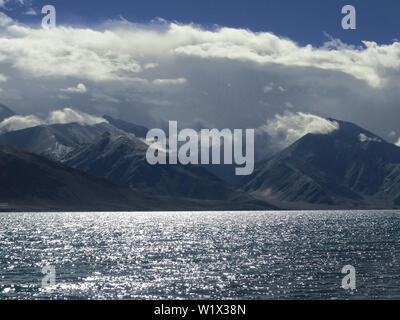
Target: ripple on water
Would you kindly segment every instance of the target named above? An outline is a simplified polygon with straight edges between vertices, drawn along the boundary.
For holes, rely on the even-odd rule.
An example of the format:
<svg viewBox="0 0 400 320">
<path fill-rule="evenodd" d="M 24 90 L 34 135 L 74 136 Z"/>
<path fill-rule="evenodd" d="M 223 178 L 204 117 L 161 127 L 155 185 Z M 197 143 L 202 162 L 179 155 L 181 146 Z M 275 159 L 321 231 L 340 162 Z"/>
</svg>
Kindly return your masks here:
<svg viewBox="0 0 400 320">
<path fill-rule="evenodd" d="M 295 299 L 373 298 L 398 299 L 400 295 L 399 265 L 400 261 L 400 215 L 398 211 L 281 212 L 148 213 L 0 213 L 0 299 L 12 298 L 27 299 L 39 298 L 72 299 L 211 299 L 215 298 L 272 299 L 290 298 Z M 352 264 L 357 270 L 357 289 L 351 293 L 341 289 L 342 266 Z M 40 287 L 43 275 L 40 269 L 45 265 L 53 265 L 56 269 L 56 284 L 44 289 Z"/>
</svg>

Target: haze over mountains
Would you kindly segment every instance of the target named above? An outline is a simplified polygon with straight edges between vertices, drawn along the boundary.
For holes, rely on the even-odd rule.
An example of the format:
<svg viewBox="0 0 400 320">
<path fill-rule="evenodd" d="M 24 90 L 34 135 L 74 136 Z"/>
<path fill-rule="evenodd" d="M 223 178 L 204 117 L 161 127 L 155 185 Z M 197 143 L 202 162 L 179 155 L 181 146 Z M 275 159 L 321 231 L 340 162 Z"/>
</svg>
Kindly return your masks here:
<svg viewBox="0 0 400 320">
<path fill-rule="evenodd" d="M 0 145 L 13 146 L 0 148 L 1 186 L 0 203 L 14 203 L 13 208 L 35 208 L 39 210 L 67 209 L 108 210 L 178 210 L 205 209 L 209 210 L 238 209 L 282 209 L 400 208 L 400 148 L 365 130 L 352 123 L 330 119 L 337 124 L 337 129 L 327 133 L 307 134 L 269 159 L 256 164 L 254 173 L 238 181 L 227 174 L 227 180 L 223 180 L 214 175 L 215 167 L 192 165 L 160 165 L 152 166 L 147 163 L 145 156 L 148 145 L 143 141 L 148 128 L 104 115 L 105 122 L 92 124 L 72 123 L 41 125 L 0 134 Z M 15 115 L 10 109 L 0 106 L 0 118 Z"/>
</svg>

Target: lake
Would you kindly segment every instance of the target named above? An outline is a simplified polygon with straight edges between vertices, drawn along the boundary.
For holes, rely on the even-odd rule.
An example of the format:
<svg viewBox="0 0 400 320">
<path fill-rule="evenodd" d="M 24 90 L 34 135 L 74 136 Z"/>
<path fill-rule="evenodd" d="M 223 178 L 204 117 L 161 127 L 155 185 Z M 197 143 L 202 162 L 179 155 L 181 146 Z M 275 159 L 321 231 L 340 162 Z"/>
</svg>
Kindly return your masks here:
<svg viewBox="0 0 400 320">
<path fill-rule="evenodd" d="M 268 211 L 264 212 L 187 212 L 151 213 L 0 213 L 0 299 L 400 299 L 400 211 Z M 354 266 L 356 273 L 356 290 L 346 290 L 342 288 L 342 268 L 346 265 Z M 42 285 L 43 278 L 42 269 L 45 265 L 52 267 L 55 282 Z"/>
</svg>

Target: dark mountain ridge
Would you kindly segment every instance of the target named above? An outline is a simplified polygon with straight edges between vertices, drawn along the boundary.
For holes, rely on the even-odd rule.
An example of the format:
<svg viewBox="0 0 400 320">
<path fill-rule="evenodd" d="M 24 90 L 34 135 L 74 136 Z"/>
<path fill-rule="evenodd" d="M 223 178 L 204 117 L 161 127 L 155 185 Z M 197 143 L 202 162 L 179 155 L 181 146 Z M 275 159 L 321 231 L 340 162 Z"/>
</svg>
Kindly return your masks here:
<svg viewBox="0 0 400 320">
<path fill-rule="evenodd" d="M 265 200 L 280 202 L 285 204 L 295 203 L 299 208 L 312 205 L 316 206 L 360 208 L 394 208 L 400 205 L 400 148 L 390 143 L 368 131 L 348 122 L 329 119 L 337 122 L 341 128 L 328 134 L 308 134 L 264 163 L 260 164 L 253 175 L 243 180 L 242 185 L 243 189 Z"/>
<path fill-rule="evenodd" d="M 23 150 L 48 157 L 49 159 L 58 160 L 66 154 L 78 146 L 84 143 L 88 143 L 93 141 L 105 132 L 111 132 L 114 134 L 125 134 L 124 132 L 106 123 L 101 123 L 94 125 L 85 125 L 77 123 L 42 125 L 15 131 L 6 132 L 0 135 L 0 144 L 13 146 Z"/>
<path fill-rule="evenodd" d="M 95 177 L 83 172 L 52 161 L 46 158 L 7 146 L 0 146 L 0 211 L 129 211 L 147 211 L 204 210 L 262 210 L 266 204 L 260 201 L 233 203 L 226 201 L 201 201 L 172 197 L 165 197 L 145 194 L 100 178 Z"/>
<path fill-rule="evenodd" d="M 66 156 L 62 161 L 67 165 L 84 171 L 93 175 L 106 178 L 113 181 L 147 193 L 168 196 L 194 198 L 206 200 L 229 200 L 237 198 L 251 198 L 227 184 L 200 166 L 190 165 L 186 166 L 178 165 L 151 165 L 147 163 L 146 158 L 147 145 L 142 141 L 136 138 L 130 138 L 123 136 L 114 136 L 110 134 L 104 134 L 93 143 L 80 146 Z"/>
<path fill-rule="evenodd" d="M 32 154 L 7 146 L 0 146 L 0 200 L 2 207 L 36 209 L 42 209 L 95 210 L 140 210 L 145 208 L 148 204 L 141 194 L 136 193 L 129 189 L 95 177 L 39 156 Z"/>
<path fill-rule="evenodd" d="M 168 209 L 172 202 L 176 209 L 182 205 L 188 208 L 249 208 L 268 209 L 278 207 L 292 209 L 331 209 L 396 208 L 400 207 L 400 148 L 376 135 L 352 123 L 332 119 L 328 119 L 338 123 L 339 129 L 327 134 L 307 134 L 288 147 L 272 157 L 257 164 L 253 175 L 244 178 L 239 184 L 242 191 L 217 177 L 202 166 L 162 165 L 150 166 L 146 160 L 147 144 L 128 127 L 126 132 L 121 128 L 127 125 L 137 126 L 125 122 L 117 128 L 110 123 L 103 123 L 92 126 L 81 125 L 76 123 L 40 126 L 7 133 L 0 135 L 0 144 L 9 145 L 56 160 L 61 160 L 64 164 L 99 178 L 105 178 L 115 185 L 150 198 L 150 203 L 159 202 L 151 208 Z M 142 206 L 149 208 L 150 204 L 145 201 Z M 51 201 L 51 193 L 47 194 Z"/>
<path fill-rule="evenodd" d="M 146 127 L 135 124 L 118 119 L 113 118 L 110 116 L 104 115 L 103 118 L 109 122 L 112 125 L 117 128 L 126 132 L 134 134 L 136 137 L 145 138 L 149 130 Z"/>
</svg>

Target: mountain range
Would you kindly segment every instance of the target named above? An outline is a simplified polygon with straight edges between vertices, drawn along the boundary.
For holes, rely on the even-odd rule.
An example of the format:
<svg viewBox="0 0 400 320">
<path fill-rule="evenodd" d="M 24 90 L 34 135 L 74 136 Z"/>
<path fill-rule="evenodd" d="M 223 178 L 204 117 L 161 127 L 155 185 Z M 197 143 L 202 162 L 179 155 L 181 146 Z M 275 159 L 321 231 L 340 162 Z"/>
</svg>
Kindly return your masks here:
<svg viewBox="0 0 400 320">
<path fill-rule="evenodd" d="M 77 123 L 42 125 L 28 128 L 20 130 L 7 132 L 0 135 L 0 144 L 5 145 L 11 145 L 26 151 L 45 156 L 53 160 L 59 160 L 66 154 L 82 144 L 91 142 L 105 132 L 111 132 L 120 135 L 130 135 L 105 122 L 89 126 Z"/>
<path fill-rule="evenodd" d="M 117 128 L 125 132 L 133 134 L 137 137 L 144 138 L 146 137 L 148 130 L 149 132 L 148 128 L 118 119 L 116 119 L 110 116 L 104 114 L 103 118 L 108 121 L 108 123 Z"/>
<path fill-rule="evenodd" d="M 339 124 L 339 129 L 327 134 L 307 134 L 290 146 L 277 154 L 267 161 L 258 164 L 253 175 L 242 180 L 241 187 L 246 191 L 261 199 L 266 200 L 284 207 L 300 208 L 397 208 L 400 204 L 400 148 L 365 130 L 352 123 L 330 119 Z"/>
<path fill-rule="evenodd" d="M 25 210 L 234 210 L 291 209 L 353 209 L 378 208 L 387 209 L 400 207 L 400 148 L 376 135 L 352 123 L 328 118 L 338 124 L 338 129 L 326 134 L 307 134 L 288 147 L 271 157 L 256 164 L 254 173 L 242 179 L 232 179 L 227 172 L 225 181 L 213 173 L 219 168 L 195 165 L 149 165 L 146 160 L 147 145 L 144 138 L 148 128 L 104 115 L 104 122 L 92 125 L 74 123 L 45 125 L 0 134 L 0 183 L 0 211 L 4 207 Z M 0 115 L 5 117 L 15 115 L 9 108 L 1 106 Z"/>
<path fill-rule="evenodd" d="M 0 146 L 0 211 L 136 211 L 161 210 L 165 211 L 180 210 L 259 210 L 265 207 L 265 203 L 257 200 L 249 201 L 199 201 L 195 199 L 167 197 L 146 194 L 101 178 L 97 178 L 82 171 L 74 169 L 49 159 L 8 146 Z M 270 209 L 275 208 L 269 205 Z"/>
<path fill-rule="evenodd" d="M 238 196 L 238 191 L 209 172 L 201 166 L 187 165 L 189 166 L 175 165 L 151 165 L 146 162 L 146 152 L 149 146 L 142 141 L 134 137 L 113 135 L 107 132 L 101 136 L 92 143 L 82 145 L 66 155 L 62 162 L 68 166 L 82 170 L 92 175 L 105 178 L 120 184 L 126 185 L 132 188 L 148 193 L 169 196 L 173 196 L 213 200 L 228 200 Z"/>
<path fill-rule="evenodd" d="M 0 146 L 0 201 L 2 209 L 14 209 L 23 208 L 27 210 L 44 209 L 51 210 L 55 209 L 82 210 L 96 210 L 119 209 L 123 210 L 128 208 L 143 209 L 149 199 L 143 199 L 141 195 L 132 191 L 131 189 L 114 184 L 103 179 L 96 178 L 48 159 L 7 146 Z"/>
</svg>

